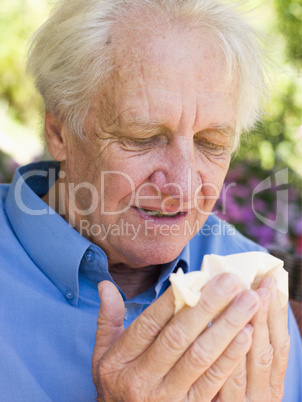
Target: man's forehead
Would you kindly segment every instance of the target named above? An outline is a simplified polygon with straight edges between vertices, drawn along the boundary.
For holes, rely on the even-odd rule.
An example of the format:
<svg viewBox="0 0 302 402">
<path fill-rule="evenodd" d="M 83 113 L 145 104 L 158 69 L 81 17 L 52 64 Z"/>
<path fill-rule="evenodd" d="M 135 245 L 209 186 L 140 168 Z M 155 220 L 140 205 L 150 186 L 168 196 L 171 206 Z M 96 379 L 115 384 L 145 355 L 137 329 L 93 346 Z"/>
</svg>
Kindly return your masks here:
<svg viewBox="0 0 302 402">
<path fill-rule="evenodd" d="M 138 129 L 146 132 L 155 130 L 158 126 L 172 125 L 166 121 L 177 123 L 180 117 L 179 111 L 184 108 L 194 110 L 202 121 L 202 115 L 200 111 L 213 104 L 214 109 L 217 101 L 223 103 L 230 95 L 230 88 L 225 79 L 226 73 L 225 56 L 217 48 L 208 37 L 200 38 L 195 33 L 192 37 L 187 33 L 177 32 L 178 37 L 168 30 L 165 35 L 161 34 L 155 35 L 146 44 L 146 38 L 135 38 L 133 43 L 126 38 L 112 39 L 110 46 L 113 46 L 114 54 L 114 67 L 104 91 L 100 95 L 102 105 L 98 105 L 99 109 L 97 113 L 108 131 L 119 128 L 128 128 L 134 131 Z M 221 122 L 213 122 L 213 125 L 226 121 L 222 116 Z"/>
<path fill-rule="evenodd" d="M 133 121 L 135 120 L 128 122 L 130 123 L 126 125 L 127 128 L 139 131 L 145 133 L 157 131 L 161 131 L 166 129 L 166 127 L 160 123 L 152 122 L 149 123 L 141 121 Z M 206 130 L 209 131 L 219 131 L 219 132 L 228 136 L 232 136 L 235 135 L 235 128 L 231 124 L 227 124 L 211 123 L 207 126 Z"/>
<path fill-rule="evenodd" d="M 230 116 L 226 114 L 227 110 L 223 107 L 227 104 L 236 104 L 236 100 L 234 92 L 225 90 L 217 91 L 205 91 L 201 93 L 197 93 L 194 88 L 191 92 L 185 88 L 178 91 L 167 91 L 163 88 L 159 91 L 150 90 L 146 87 L 142 90 L 132 91 L 116 90 L 107 96 L 103 101 L 95 103 L 94 108 L 95 116 L 102 126 L 104 131 L 110 132 L 114 130 L 123 129 L 134 131 L 152 132 L 160 127 L 165 127 L 172 131 L 177 128 L 181 120 L 185 119 L 187 114 L 192 117 L 195 112 L 196 118 L 195 123 L 197 131 L 207 120 L 211 126 L 220 126 L 225 124 Z M 215 121 L 209 121 L 208 116 L 212 112 L 220 117 Z M 232 124 L 228 123 L 230 127 L 226 127 L 226 131 L 231 131 Z"/>
<path fill-rule="evenodd" d="M 128 119 L 121 119 L 119 115 L 112 125 L 116 130 L 124 133 L 129 132 L 147 134 L 153 134 L 157 132 L 162 133 L 166 131 L 168 127 L 163 122 L 155 120 L 148 120 L 141 117 L 143 116 L 137 116 L 136 118 L 133 116 L 127 120 Z M 220 123 L 212 122 L 207 125 L 206 130 L 214 131 L 218 131 L 223 134 L 229 136 L 235 136 L 235 126 L 231 123 Z"/>
<path fill-rule="evenodd" d="M 202 75 L 210 62 L 213 69 L 225 70 L 226 62 L 225 56 L 219 45 L 212 35 L 208 32 L 201 28 L 193 30 L 171 25 L 167 26 L 157 26 L 153 28 L 149 26 L 145 28 L 135 29 L 130 29 L 128 25 L 125 29 L 121 28 L 113 35 L 110 45 L 114 54 L 114 59 L 115 69 L 119 71 L 120 77 L 125 73 L 127 77 L 132 71 L 133 74 L 144 73 L 144 68 L 148 65 L 148 73 L 155 76 L 160 72 L 161 76 L 165 74 L 175 76 L 176 81 L 183 73 L 180 67 L 184 66 L 187 77 L 191 76 Z"/>
</svg>

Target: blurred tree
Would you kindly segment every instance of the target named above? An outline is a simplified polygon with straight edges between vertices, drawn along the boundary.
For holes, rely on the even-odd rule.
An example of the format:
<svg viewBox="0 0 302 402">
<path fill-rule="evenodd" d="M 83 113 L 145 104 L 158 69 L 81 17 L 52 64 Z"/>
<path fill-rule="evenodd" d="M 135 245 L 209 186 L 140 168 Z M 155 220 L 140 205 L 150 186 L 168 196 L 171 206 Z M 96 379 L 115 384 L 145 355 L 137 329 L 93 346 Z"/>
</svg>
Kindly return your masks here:
<svg viewBox="0 0 302 402">
<path fill-rule="evenodd" d="M 31 35 L 43 22 L 47 15 L 47 0 L 0 0 L 0 78 L 0 149 L 10 153 L 16 158 L 20 155 L 18 162 L 23 162 L 22 153 L 26 162 L 25 156 L 28 151 L 29 158 L 33 158 L 37 154 L 43 149 L 38 139 L 38 130 L 42 108 L 42 102 L 40 97 L 35 90 L 31 78 L 26 75 L 25 68 L 25 59 L 27 47 L 27 43 Z M 18 151 L 17 146 L 21 147 Z"/>
<path fill-rule="evenodd" d="M 255 130 L 244 137 L 238 155 L 237 160 L 259 161 L 261 168 L 269 170 L 274 167 L 275 171 L 288 166 L 295 172 L 302 176 L 302 142 L 301 133 L 299 138 L 298 129 L 302 122 L 302 79 L 301 75 L 302 51 L 301 35 L 302 27 L 302 7 L 301 0 L 274 0 L 271 19 L 272 34 L 277 38 L 277 44 L 280 48 L 277 56 L 282 63 L 277 72 L 279 76 L 275 81 L 274 95 L 271 99 L 267 112 L 262 122 L 258 124 Z M 270 74 L 277 74 L 273 70 Z M 292 179 L 297 181 L 297 177 Z"/>
<path fill-rule="evenodd" d="M 301 66 L 302 53 L 301 38 L 301 19 L 302 9 L 301 0 L 275 0 L 269 1 L 251 0 L 247 2 L 249 8 L 254 5 L 260 9 L 259 14 L 264 10 L 259 19 L 273 37 L 277 37 L 279 52 L 278 57 L 282 66 L 280 76 L 275 86 L 277 90 L 271 101 L 263 122 L 251 133 L 244 137 L 236 160 L 243 160 L 258 164 L 260 168 L 265 169 L 289 167 L 302 175 L 302 141 L 298 141 L 297 129 L 301 125 L 302 93 Z M 0 78 L 0 149 L 9 152 L 4 146 L 4 135 L 12 137 L 21 149 L 21 155 L 33 150 L 34 143 L 28 141 L 27 150 L 25 138 L 36 138 L 39 131 L 40 114 L 43 109 L 41 100 L 38 94 L 34 91 L 32 81 L 25 73 L 25 54 L 29 37 L 46 18 L 48 11 L 48 0 L 0 0 Z M 284 53 L 286 58 L 283 63 Z"/>
<path fill-rule="evenodd" d="M 302 2 L 295 0 L 274 0 L 277 18 L 277 24 L 279 31 L 283 34 L 286 41 L 286 48 L 289 61 L 290 60 L 297 63 L 298 68 L 301 68 L 302 54 L 302 36 L 301 38 L 302 30 Z"/>
</svg>

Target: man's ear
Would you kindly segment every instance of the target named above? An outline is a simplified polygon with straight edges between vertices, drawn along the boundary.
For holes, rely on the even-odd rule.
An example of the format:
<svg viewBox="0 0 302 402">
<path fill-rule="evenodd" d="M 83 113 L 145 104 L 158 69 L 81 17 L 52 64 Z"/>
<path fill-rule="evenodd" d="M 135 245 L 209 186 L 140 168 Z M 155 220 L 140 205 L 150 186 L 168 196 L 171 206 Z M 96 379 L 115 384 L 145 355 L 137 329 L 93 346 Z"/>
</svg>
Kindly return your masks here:
<svg viewBox="0 0 302 402">
<path fill-rule="evenodd" d="M 57 118 L 52 114 L 46 110 L 45 119 L 45 137 L 49 153 L 55 160 L 61 162 L 65 160 L 67 152 L 66 145 L 66 130 L 63 123 L 59 122 Z"/>
</svg>

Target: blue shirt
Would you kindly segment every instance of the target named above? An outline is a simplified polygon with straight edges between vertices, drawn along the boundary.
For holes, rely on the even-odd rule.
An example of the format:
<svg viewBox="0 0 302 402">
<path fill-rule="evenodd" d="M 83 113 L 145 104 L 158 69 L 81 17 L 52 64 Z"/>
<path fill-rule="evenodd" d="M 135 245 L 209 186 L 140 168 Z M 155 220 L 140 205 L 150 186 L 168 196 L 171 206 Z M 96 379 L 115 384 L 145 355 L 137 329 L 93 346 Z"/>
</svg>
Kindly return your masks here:
<svg viewBox="0 0 302 402">
<path fill-rule="evenodd" d="M 91 373 L 91 363 L 99 305 L 97 283 L 105 279 L 112 280 L 108 270 L 108 263 L 104 251 L 83 237 L 47 205 L 41 199 L 56 179 L 59 167 L 55 162 L 41 162 L 20 168 L 16 173 L 12 185 L 0 185 L 0 298 L 1 302 L 0 317 L 0 398 L 2 402 L 31 401 L 81 402 L 94 401 L 96 396 Z M 231 226 L 211 215 L 200 232 L 186 246 L 176 260 L 163 266 L 158 281 L 144 293 L 128 301 L 122 292 L 126 307 L 125 328 L 169 286 L 168 276 L 180 265 L 186 272 L 200 269 L 204 254 L 214 253 L 222 255 L 263 249 L 241 235 Z M 290 309 L 289 314 L 289 329 L 291 337 L 290 357 L 286 377 L 284 402 L 301 402 L 301 341 L 296 323 Z"/>
</svg>

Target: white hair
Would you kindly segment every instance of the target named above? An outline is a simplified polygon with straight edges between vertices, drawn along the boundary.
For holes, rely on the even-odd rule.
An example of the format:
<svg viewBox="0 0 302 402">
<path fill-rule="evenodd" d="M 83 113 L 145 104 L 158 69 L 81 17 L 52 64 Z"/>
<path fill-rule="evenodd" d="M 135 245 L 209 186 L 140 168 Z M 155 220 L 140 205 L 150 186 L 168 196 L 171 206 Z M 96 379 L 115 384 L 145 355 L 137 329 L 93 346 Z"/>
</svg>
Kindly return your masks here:
<svg viewBox="0 0 302 402">
<path fill-rule="evenodd" d="M 83 126 L 92 99 L 100 90 L 108 74 L 113 67 L 112 60 L 112 47 L 109 40 L 115 27 L 127 17 L 146 10 L 145 14 L 154 19 L 160 15 L 165 17 L 168 23 L 184 23 L 187 27 L 202 28 L 215 37 L 226 58 L 228 69 L 228 78 L 238 77 L 239 93 L 237 109 L 237 134 L 251 129 L 260 116 L 262 99 L 266 92 L 266 85 L 264 76 L 263 57 L 258 35 L 239 13 L 232 4 L 217 0 L 71 0 L 61 0 L 50 17 L 34 35 L 29 51 L 28 70 L 33 74 L 36 85 L 43 97 L 46 109 L 60 120 L 65 122 L 72 133 L 83 138 Z M 140 28 L 138 24 L 135 29 L 144 29 L 143 23 Z M 235 139 L 237 145 L 239 136 Z"/>
</svg>

